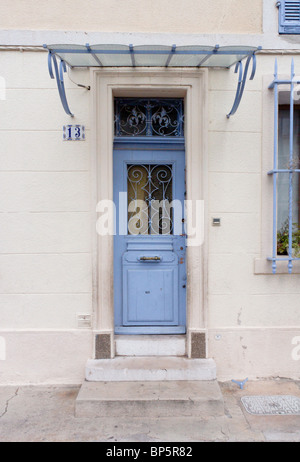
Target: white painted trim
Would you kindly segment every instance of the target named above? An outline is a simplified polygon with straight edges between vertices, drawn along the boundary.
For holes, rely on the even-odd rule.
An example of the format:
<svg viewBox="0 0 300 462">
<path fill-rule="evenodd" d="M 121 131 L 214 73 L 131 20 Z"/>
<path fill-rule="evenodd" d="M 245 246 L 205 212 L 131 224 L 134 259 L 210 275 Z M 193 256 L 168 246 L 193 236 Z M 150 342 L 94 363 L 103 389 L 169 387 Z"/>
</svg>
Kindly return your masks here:
<svg viewBox="0 0 300 462">
<path fill-rule="evenodd" d="M 113 141 L 113 96 L 152 96 L 185 97 L 186 133 L 187 199 L 191 198 L 207 201 L 208 181 L 207 136 L 208 130 L 207 126 L 208 114 L 207 110 L 208 88 L 207 70 L 151 68 L 131 69 L 126 68 L 117 70 L 92 68 L 91 72 L 92 124 L 91 130 L 92 142 L 92 156 L 93 210 L 100 199 L 113 199 L 113 176 L 112 163 Z M 99 281 L 94 288 L 94 330 L 98 332 L 110 332 L 113 338 L 114 329 L 113 311 L 113 236 L 98 237 L 94 242 L 93 255 L 99 257 L 94 259 L 94 281 Z M 187 247 L 187 272 L 188 276 L 187 295 L 187 339 L 190 344 L 190 331 L 206 330 L 207 288 L 207 248 L 206 244 L 198 247 Z M 206 216 L 205 223 L 207 237 L 208 220 Z M 190 354 L 190 346 L 187 349 Z"/>
</svg>

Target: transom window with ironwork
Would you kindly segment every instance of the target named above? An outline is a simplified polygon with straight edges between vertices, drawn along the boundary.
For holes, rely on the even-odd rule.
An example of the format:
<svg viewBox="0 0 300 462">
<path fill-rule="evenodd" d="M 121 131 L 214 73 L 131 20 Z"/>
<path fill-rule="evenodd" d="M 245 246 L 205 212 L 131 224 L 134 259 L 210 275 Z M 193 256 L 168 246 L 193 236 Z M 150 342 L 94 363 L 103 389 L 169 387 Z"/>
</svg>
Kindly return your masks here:
<svg viewBox="0 0 300 462">
<path fill-rule="evenodd" d="M 184 137 L 184 106 L 182 98 L 176 99 L 168 99 L 143 98 L 139 99 L 127 98 L 115 98 L 115 116 L 114 120 L 115 126 L 115 137 Z"/>
</svg>

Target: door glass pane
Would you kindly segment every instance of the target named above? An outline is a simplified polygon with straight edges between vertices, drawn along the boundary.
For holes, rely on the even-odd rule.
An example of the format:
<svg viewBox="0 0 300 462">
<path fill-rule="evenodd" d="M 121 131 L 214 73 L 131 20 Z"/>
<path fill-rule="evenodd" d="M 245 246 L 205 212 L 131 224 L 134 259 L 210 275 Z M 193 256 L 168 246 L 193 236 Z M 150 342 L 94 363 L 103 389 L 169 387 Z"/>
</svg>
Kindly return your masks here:
<svg viewBox="0 0 300 462">
<path fill-rule="evenodd" d="M 139 164 L 135 165 L 131 164 L 127 166 L 128 216 L 128 234 L 133 235 L 168 235 L 173 234 L 173 213 L 171 205 L 172 199 L 172 165 Z"/>
</svg>

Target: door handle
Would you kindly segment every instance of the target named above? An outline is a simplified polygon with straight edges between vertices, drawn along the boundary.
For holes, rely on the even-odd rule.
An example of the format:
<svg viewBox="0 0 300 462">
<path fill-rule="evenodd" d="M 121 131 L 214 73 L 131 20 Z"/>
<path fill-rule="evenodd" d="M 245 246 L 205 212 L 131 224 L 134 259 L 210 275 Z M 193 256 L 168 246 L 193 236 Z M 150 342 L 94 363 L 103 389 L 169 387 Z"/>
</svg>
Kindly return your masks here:
<svg viewBox="0 0 300 462">
<path fill-rule="evenodd" d="M 154 262 L 152 261 L 157 262 L 161 260 L 161 257 L 157 256 L 141 256 L 143 257 L 139 257 L 139 260 L 144 262 L 148 262 L 148 261 L 152 262 Z"/>
</svg>

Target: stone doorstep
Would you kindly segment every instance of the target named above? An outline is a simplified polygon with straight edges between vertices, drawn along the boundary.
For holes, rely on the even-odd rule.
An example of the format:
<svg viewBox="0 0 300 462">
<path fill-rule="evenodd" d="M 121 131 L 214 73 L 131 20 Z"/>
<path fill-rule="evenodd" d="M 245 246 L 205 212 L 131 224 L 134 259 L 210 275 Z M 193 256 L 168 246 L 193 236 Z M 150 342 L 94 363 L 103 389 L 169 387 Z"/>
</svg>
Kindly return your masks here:
<svg viewBox="0 0 300 462">
<path fill-rule="evenodd" d="M 121 382 L 136 381 L 140 382 L 151 381 L 207 381 L 216 379 L 216 367 L 215 362 L 211 359 L 191 359 L 184 357 L 153 357 L 137 357 L 119 356 L 112 359 L 88 360 L 86 367 L 86 380 L 92 382 Z"/>
<path fill-rule="evenodd" d="M 186 335 L 115 335 L 115 348 L 117 356 L 186 356 Z"/>
<path fill-rule="evenodd" d="M 224 415 L 224 406 L 223 397 L 218 383 L 215 379 L 208 381 L 172 381 L 122 382 L 83 382 L 75 403 L 75 417 L 142 417 L 146 416 L 150 418 L 184 416 L 194 416 L 205 419 Z"/>
</svg>

